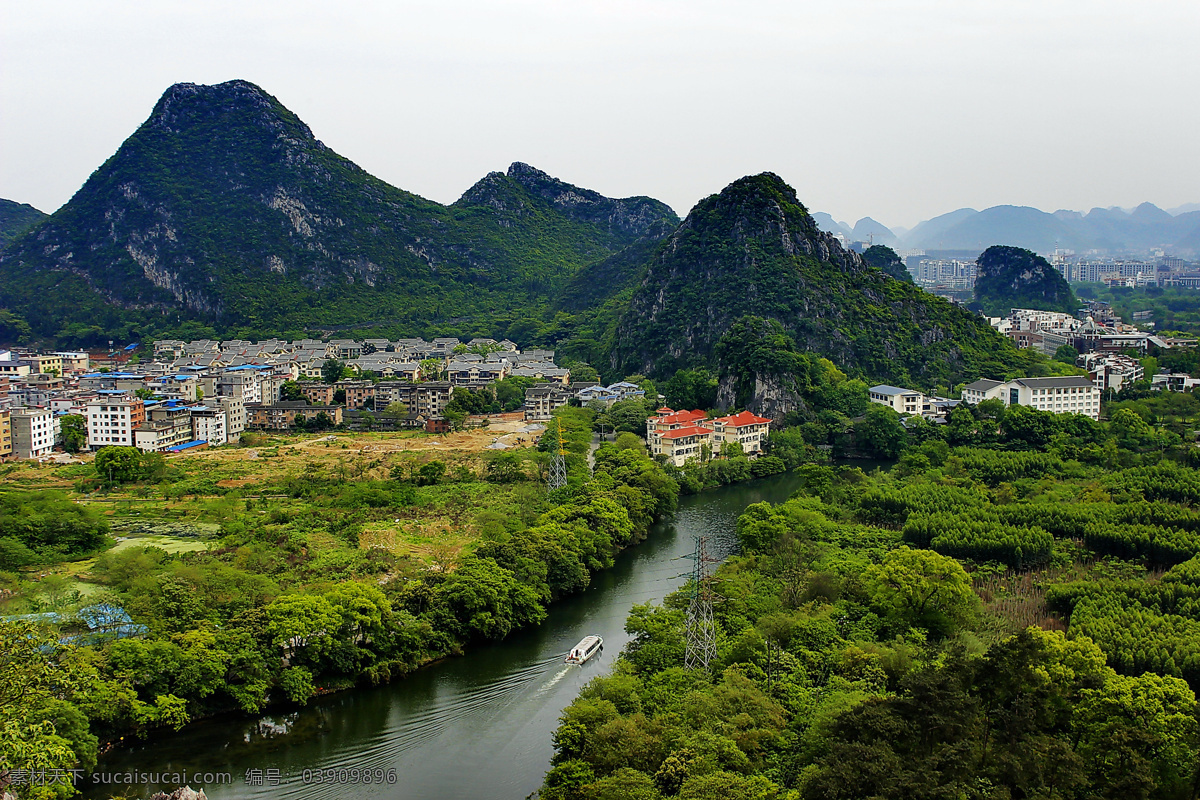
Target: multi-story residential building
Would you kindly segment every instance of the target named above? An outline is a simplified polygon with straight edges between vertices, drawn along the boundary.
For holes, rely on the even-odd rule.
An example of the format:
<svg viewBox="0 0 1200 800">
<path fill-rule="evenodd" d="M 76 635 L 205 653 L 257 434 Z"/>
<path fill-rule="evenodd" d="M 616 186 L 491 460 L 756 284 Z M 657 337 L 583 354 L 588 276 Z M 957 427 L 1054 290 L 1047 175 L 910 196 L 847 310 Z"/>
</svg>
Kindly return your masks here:
<svg viewBox="0 0 1200 800">
<path fill-rule="evenodd" d="M 26 353 L 18 356 L 21 361 L 29 364 L 31 375 L 40 373 L 56 375 L 63 375 L 63 361 L 61 356 L 56 354 L 46 354 Z"/>
<path fill-rule="evenodd" d="M 225 444 L 229 440 L 226 411 L 218 405 L 198 405 L 190 407 L 192 426 L 192 435 L 195 440 L 205 441 L 214 446 Z"/>
<path fill-rule="evenodd" d="M 712 425 L 714 449 L 719 449 L 720 444 L 735 443 L 740 445 L 744 453 L 751 455 L 762 452 L 762 445 L 769 433 L 770 419 L 758 416 L 747 410 L 733 415 L 713 419 L 707 424 Z"/>
<path fill-rule="evenodd" d="M 13 454 L 12 430 L 11 426 L 10 411 L 6 409 L 0 410 L 0 458 L 7 458 Z"/>
<path fill-rule="evenodd" d="M 376 396 L 376 385 L 370 380 L 341 380 L 336 385 L 337 389 L 345 392 L 345 398 L 344 403 L 347 408 L 361 409 L 368 401 L 373 404 Z"/>
<path fill-rule="evenodd" d="M 1138 360 L 1122 354 L 1106 353 L 1085 353 L 1079 357 L 1078 364 L 1086 369 L 1094 385 L 1102 391 L 1106 390 L 1119 391 L 1125 386 L 1143 380 L 1145 375 L 1144 369 Z"/>
<path fill-rule="evenodd" d="M 1194 378 L 1185 373 L 1160 373 L 1154 375 L 1151 380 L 1151 388 L 1157 390 L 1182 391 L 1188 391 L 1200 385 L 1200 378 Z"/>
<path fill-rule="evenodd" d="M 551 419 L 554 411 L 568 404 L 574 393 L 569 388 L 558 384 L 554 385 L 543 384 L 528 387 L 525 392 L 524 419 L 528 421 L 545 420 Z"/>
<path fill-rule="evenodd" d="M 913 390 L 887 385 L 877 385 L 869 388 L 869 401 L 890 407 L 899 413 L 920 415 L 929 411 L 929 400 L 923 393 Z"/>
<path fill-rule="evenodd" d="M 246 427 L 246 410 L 244 402 L 241 397 L 223 397 L 217 396 L 207 405 L 218 406 L 225 411 L 226 419 L 226 432 L 228 441 L 237 440 Z"/>
<path fill-rule="evenodd" d="M 89 358 L 86 352 L 78 351 L 66 351 L 53 354 L 61 358 L 62 363 L 63 375 L 77 375 L 82 374 L 87 372 L 89 368 Z"/>
<path fill-rule="evenodd" d="M 13 378 L 27 376 L 32 372 L 30 364 L 16 357 L 11 351 L 5 350 L 0 350 L 0 376 Z"/>
<path fill-rule="evenodd" d="M 60 423 L 53 412 L 44 408 L 23 408 L 11 410 L 10 417 L 13 456 L 23 459 L 38 458 L 49 455 L 60 438 Z"/>
<path fill-rule="evenodd" d="M 706 446 L 711 453 L 713 442 L 713 429 L 697 425 L 692 425 L 665 431 L 657 436 L 650 450 L 654 455 L 663 454 L 673 464 L 678 467 L 683 466 L 687 461 L 702 458 Z"/>
<path fill-rule="evenodd" d="M 145 405 L 142 400 L 134 398 L 101 396 L 88 402 L 85 409 L 88 447 L 93 450 L 109 445 L 126 446 L 135 446 L 134 430 L 146 421 Z"/>
<path fill-rule="evenodd" d="M 147 419 L 143 424 L 134 429 L 134 445 L 144 452 L 160 452 L 172 447 L 194 441 L 191 413 L 189 406 L 167 402 L 147 407 L 146 412 Z"/>
<path fill-rule="evenodd" d="M 565 384 L 569 382 L 569 370 L 558 367 L 548 362 L 531 362 L 520 364 L 510 370 L 509 375 L 513 377 L 523 377 Z"/>
<path fill-rule="evenodd" d="M 453 386 L 447 381 L 437 381 L 417 383 L 395 381 L 382 382 L 376 386 L 376 408 L 381 410 L 395 402 L 400 402 L 405 405 L 409 413 L 423 416 L 427 418 L 440 417 L 444 414 L 446 406 L 451 400 Z"/>
<path fill-rule="evenodd" d="M 194 375 L 181 374 L 164 376 L 148 385 L 155 396 L 167 400 L 173 400 L 185 403 L 191 403 L 196 401 L 200 395 L 200 380 Z"/>
<path fill-rule="evenodd" d="M 489 362 L 452 360 L 447 367 L 447 375 L 453 386 L 476 387 L 489 385 L 503 379 L 508 374 L 509 366 L 507 361 Z"/>
<path fill-rule="evenodd" d="M 336 426 L 343 421 L 343 408 L 339 406 L 313 406 L 304 401 L 282 401 L 271 406 L 259 405 L 247 406 L 247 427 L 262 430 L 290 430 L 294 425 L 297 416 L 302 416 L 307 420 L 311 420 L 321 413 L 325 413 Z"/>
<path fill-rule="evenodd" d="M 1006 406 L 1023 405 L 1053 413 L 1078 413 L 1098 420 L 1100 408 L 1100 391 L 1089 378 L 1080 376 L 1063 377 L 1021 378 L 1005 382 L 982 380 L 964 387 L 963 400 L 972 403 L 979 402 L 973 398 L 1000 399 Z"/>
<path fill-rule="evenodd" d="M 658 410 L 658 416 L 647 419 L 647 442 L 652 455 L 663 455 L 676 466 L 682 466 L 686 461 L 702 457 L 704 447 L 708 446 L 710 453 L 719 454 L 723 444 L 738 444 L 744 453 L 752 456 L 762 452 L 762 446 L 769 430 L 770 420 L 747 411 L 710 420 L 702 410 L 676 411 L 665 407 Z"/>
<path fill-rule="evenodd" d="M 332 405 L 334 401 L 335 387 L 331 385 L 322 383 L 306 383 L 299 384 L 301 393 L 310 404 L 319 405 Z"/>
<path fill-rule="evenodd" d="M 184 355 L 186 346 L 186 342 L 175 340 L 162 340 L 154 342 L 153 346 L 154 360 L 176 359 Z"/>
<path fill-rule="evenodd" d="M 218 396 L 238 396 L 247 404 L 263 404 L 262 388 L 256 370 L 236 368 L 225 372 L 220 375 L 217 382 Z"/>
</svg>

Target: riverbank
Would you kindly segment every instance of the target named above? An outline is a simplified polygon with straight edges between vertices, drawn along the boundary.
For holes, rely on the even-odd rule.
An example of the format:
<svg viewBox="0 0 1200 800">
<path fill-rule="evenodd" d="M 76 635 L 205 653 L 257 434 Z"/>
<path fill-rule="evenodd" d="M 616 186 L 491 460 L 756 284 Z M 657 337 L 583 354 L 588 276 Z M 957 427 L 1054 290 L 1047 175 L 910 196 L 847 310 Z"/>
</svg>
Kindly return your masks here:
<svg viewBox="0 0 1200 800">
<path fill-rule="evenodd" d="M 338 798 L 337 786 L 303 785 L 302 770 L 360 767 L 395 769 L 402 780 L 395 785 L 356 787 L 364 798 L 524 797 L 539 786 L 553 752 L 550 737 L 561 712 L 588 680 L 609 670 L 630 636 L 623 628 L 631 607 L 658 601 L 685 583 L 694 536 L 704 532 L 715 541 L 732 542 L 735 519 L 749 503 L 786 500 L 800 485 L 800 477 L 790 473 L 683 498 L 673 518 L 652 528 L 644 542 L 618 555 L 612 568 L 596 574 L 586 591 L 558 599 L 549 607 L 547 619 L 536 627 L 514 632 L 502 641 L 474 643 L 463 657 L 441 660 L 388 685 L 359 688 L 312 700 L 307 707 L 254 716 L 198 722 L 178 733 L 164 732 L 111 754 L 102 764 L 105 771 L 127 771 L 160 765 L 195 771 L 230 772 L 236 779 L 233 785 L 205 787 L 213 800 L 265 800 L 269 798 Z M 606 640 L 603 654 L 582 666 L 565 669 L 561 659 L 572 644 L 594 632 Z M 250 786 L 242 779 L 248 769 L 277 769 L 295 779 L 285 786 Z M 147 797 L 155 787 L 136 786 L 132 796 Z M 84 797 L 99 800 L 108 796 L 93 792 Z"/>
</svg>

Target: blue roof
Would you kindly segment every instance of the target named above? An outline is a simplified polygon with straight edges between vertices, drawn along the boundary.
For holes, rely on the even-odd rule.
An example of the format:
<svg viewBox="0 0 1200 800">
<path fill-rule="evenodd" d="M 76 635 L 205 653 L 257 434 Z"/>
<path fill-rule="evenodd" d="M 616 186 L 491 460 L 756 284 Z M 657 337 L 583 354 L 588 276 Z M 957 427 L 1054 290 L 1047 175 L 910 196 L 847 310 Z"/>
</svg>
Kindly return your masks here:
<svg viewBox="0 0 1200 800">
<path fill-rule="evenodd" d="M 124 351 L 127 352 L 131 351 L 139 347 L 140 343 L 135 343 L 131 344 L 124 348 Z"/>
<path fill-rule="evenodd" d="M 165 452 L 179 452 L 208 444 L 207 440 L 197 440 L 177 445 L 167 448 Z"/>
<path fill-rule="evenodd" d="M 92 630 L 103 627 L 132 623 L 132 619 L 124 609 L 110 604 L 97 604 L 81 608 L 77 613 L 80 619 Z"/>
</svg>

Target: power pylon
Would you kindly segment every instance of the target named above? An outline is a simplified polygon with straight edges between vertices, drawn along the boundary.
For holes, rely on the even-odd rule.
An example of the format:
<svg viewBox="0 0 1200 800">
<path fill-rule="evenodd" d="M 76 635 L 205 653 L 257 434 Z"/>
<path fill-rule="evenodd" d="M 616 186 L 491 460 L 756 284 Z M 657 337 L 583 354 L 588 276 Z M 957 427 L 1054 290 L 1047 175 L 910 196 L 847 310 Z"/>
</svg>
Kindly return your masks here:
<svg viewBox="0 0 1200 800">
<path fill-rule="evenodd" d="M 713 610 L 715 593 L 712 587 L 712 567 L 717 561 L 709 555 L 707 535 L 698 535 L 693 556 L 692 585 L 692 598 L 686 615 L 685 628 L 686 647 L 684 669 L 702 669 L 706 671 L 716 656 L 716 629 Z"/>
<path fill-rule="evenodd" d="M 552 456 L 549 470 L 548 483 L 548 490 L 553 491 L 567 486 L 567 473 L 565 461 L 565 452 L 561 421 L 556 419 L 557 427 L 557 450 Z"/>
</svg>

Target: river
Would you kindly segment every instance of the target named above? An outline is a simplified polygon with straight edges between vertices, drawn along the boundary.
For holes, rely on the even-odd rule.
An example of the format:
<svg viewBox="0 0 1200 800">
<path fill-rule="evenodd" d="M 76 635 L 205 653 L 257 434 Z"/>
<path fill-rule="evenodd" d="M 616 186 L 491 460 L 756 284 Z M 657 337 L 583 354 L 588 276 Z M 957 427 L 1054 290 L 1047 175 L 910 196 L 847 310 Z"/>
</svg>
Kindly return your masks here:
<svg viewBox="0 0 1200 800">
<path fill-rule="evenodd" d="M 588 591 L 553 604 L 546 622 L 498 643 L 474 647 L 463 657 L 448 659 L 386 686 L 351 690 L 315 699 L 306 708 L 254 717 L 205 720 L 176 733 L 155 733 L 149 740 L 117 750 L 101 760 L 94 777 L 124 773 L 227 773 L 229 783 L 190 779 L 213 800 L 381 798 L 392 800 L 434 800 L 440 798 L 524 798 L 539 787 L 553 751 L 551 738 L 560 714 L 587 681 L 608 671 L 629 638 L 623 624 L 633 604 L 660 600 L 685 582 L 697 533 L 712 536 L 714 555 L 726 556 L 735 542 L 735 521 L 749 503 L 785 500 L 800 483 L 796 475 L 786 474 L 682 498 L 674 520 L 656 527 L 646 541 L 622 554 L 613 568 L 595 576 Z M 85 798 L 144 797 L 170 786 L 123 780 L 85 787 Z M 571 646 L 587 634 L 600 634 L 605 642 L 603 653 L 581 666 L 565 666 L 562 659 Z M 383 783 L 345 785 L 351 773 L 334 773 L 334 784 L 305 782 L 306 771 L 356 770 L 382 777 Z"/>
</svg>

